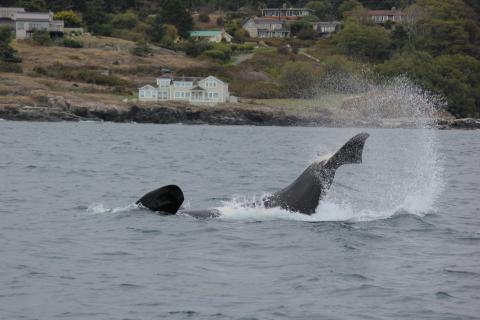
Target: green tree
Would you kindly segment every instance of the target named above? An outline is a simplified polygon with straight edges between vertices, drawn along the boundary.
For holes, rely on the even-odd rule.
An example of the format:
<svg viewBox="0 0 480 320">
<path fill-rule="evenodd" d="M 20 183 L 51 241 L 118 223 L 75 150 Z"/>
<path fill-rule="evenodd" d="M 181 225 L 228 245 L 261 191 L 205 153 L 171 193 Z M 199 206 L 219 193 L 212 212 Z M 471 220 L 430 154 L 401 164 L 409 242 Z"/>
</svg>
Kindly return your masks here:
<svg viewBox="0 0 480 320">
<path fill-rule="evenodd" d="M 22 0 L 17 2 L 17 5 L 22 7 L 26 9 L 28 11 L 38 12 L 45 11 L 47 10 L 47 6 L 45 1 L 43 0 Z"/>
<path fill-rule="evenodd" d="M 55 13 L 54 18 L 56 20 L 63 20 L 65 24 L 65 27 L 71 27 L 75 28 L 76 27 L 80 27 L 81 23 L 81 19 L 77 16 L 73 10 L 69 10 L 65 11 L 62 11 Z"/>
<path fill-rule="evenodd" d="M 338 10 L 341 16 L 344 17 L 345 12 L 347 12 L 357 10 L 363 8 L 362 3 L 356 0 L 346 0 L 339 6 Z"/>
<path fill-rule="evenodd" d="M 466 5 L 462 0 L 417 0 L 416 4 L 410 10 L 411 17 L 414 17 L 414 23 L 410 25 L 409 31 L 412 38 L 417 49 L 430 52 L 434 55 L 464 53 L 474 52 L 475 47 L 479 47 L 477 41 L 477 37 L 480 32 L 478 25 L 478 21 L 475 21 L 475 16 L 471 8 Z"/>
<path fill-rule="evenodd" d="M 95 24 L 97 30 L 102 29 L 98 26 L 100 25 L 108 23 L 108 18 L 105 12 L 105 5 L 104 0 L 89 0 L 85 2 L 85 10 L 83 15 L 83 19 L 89 27 L 93 27 Z"/>
<path fill-rule="evenodd" d="M 174 25 L 177 29 L 180 35 L 185 38 L 188 38 L 189 34 L 193 27 L 193 20 L 189 11 L 179 0 L 166 0 L 162 8 L 161 16 L 163 21 L 166 23 Z"/>
<path fill-rule="evenodd" d="M 295 36 L 301 32 L 302 30 L 312 28 L 311 24 L 308 22 L 300 20 L 297 20 L 290 23 L 290 29 L 293 36 Z"/>
<path fill-rule="evenodd" d="M 389 54 L 389 48 L 391 44 L 391 40 L 387 31 L 383 28 L 379 26 L 364 25 L 353 19 L 348 19 L 343 29 L 333 37 L 333 41 L 341 52 L 352 57 L 365 58 L 371 61 L 381 60 L 387 58 Z"/>
<path fill-rule="evenodd" d="M 18 57 L 16 50 L 12 48 L 10 44 L 13 39 L 12 27 L 7 26 L 0 26 L 0 61 L 12 63 L 19 63 L 22 61 L 20 57 Z"/>
<path fill-rule="evenodd" d="M 435 57 L 426 52 L 417 51 L 397 55 L 392 59 L 377 66 L 376 70 L 380 75 L 389 76 L 407 75 L 418 84 L 424 88 L 441 95 L 445 98 L 448 103 L 448 110 L 454 115 L 458 117 L 480 117 L 480 60 L 474 58 L 466 55 L 443 55 Z"/>
<path fill-rule="evenodd" d="M 331 16 L 332 12 L 332 8 L 330 2 L 325 0 L 318 0 L 316 1 L 311 1 L 306 4 L 305 7 L 310 9 L 314 11 L 314 13 L 318 18 L 323 19 L 329 19 Z"/>
<path fill-rule="evenodd" d="M 136 27 L 138 23 L 138 17 L 136 13 L 132 11 L 128 11 L 124 13 L 120 13 L 114 16 L 113 17 L 111 22 L 113 26 L 114 27 L 120 29 L 132 29 Z"/>
<path fill-rule="evenodd" d="M 162 18 L 159 14 L 157 14 L 152 24 L 150 33 L 150 37 L 153 42 L 159 43 L 163 40 L 166 35 L 165 25 L 164 24 Z"/>
</svg>

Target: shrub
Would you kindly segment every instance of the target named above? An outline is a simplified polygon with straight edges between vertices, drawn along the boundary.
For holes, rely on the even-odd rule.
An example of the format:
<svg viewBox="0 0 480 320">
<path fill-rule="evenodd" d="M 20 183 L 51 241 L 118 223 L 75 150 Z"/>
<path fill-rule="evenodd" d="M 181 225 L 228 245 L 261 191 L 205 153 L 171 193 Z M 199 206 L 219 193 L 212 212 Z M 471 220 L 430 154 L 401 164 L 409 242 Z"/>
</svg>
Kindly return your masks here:
<svg viewBox="0 0 480 320">
<path fill-rule="evenodd" d="M 65 47 L 72 48 L 82 48 L 84 47 L 83 42 L 79 41 L 80 40 L 70 39 L 65 39 L 63 40 L 63 44 Z"/>
<path fill-rule="evenodd" d="M 32 40 L 35 44 L 43 46 L 48 46 L 52 44 L 52 40 L 49 33 L 47 31 L 43 31 L 37 30 L 38 31 L 34 31 L 32 35 Z"/>
<path fill-rule="evenodd" d="M 212 49 L 210 50 L 204 51 L 202 55 L 203 56 L 218 60 L 225 61 L 225 55 L 223 51 L 214 49 Z"/>
<path fill-rule="evenodd" d="M 112 35 L 113 29 L 112 25 L 108 23 L 96 23 L 92 25 L 90 29 L 95 35 L 110 36 Z"/>
<path fill-rule="evenodd" d="M 210 18 L 208 14 L 202 13 L 198 16 L 200 17 L 198 18 L 200 22 L 206 23 L 210 22 Z"/>
<path fill-rule="evenodd" d="M 280 81 L 286 90 L 289 97 L 297 97 L 301 98 L 309 96 L 314 93 L 314 90 L 316 86 L 319 75 L 317 71 L 313 69 L 311 64 L 304 62 L 289 62 L 283 67 Z"/>
<path fill-rule="evenodd" d="M 80 27 L 81 23 L 81 19 L 77 16 L 73 10 L 65 10 L 67 11 L 62 11 L 55 13 L 54 18 L 56 20 L 63 20 L 65 24 L 65 27 L 71 27 L 75 28 L 76 27 Z"/>
<path fill-rule="evenodd" d="M 183 51 L 189 56 L 196 57 L 200 55 L 204 52 L 213 48 L 212 44 L 206 41 L 188 41 L 184 42 L 179 45 L 179 49 Z"/>
<path fill-rule="evenodd" d="M 236 42 L 242 43 L 249 39 L 249 35 L 248 31 L 243 28 L 240 27 L 236 29 L 233 35 L 233 40 Z"/>
<path fill-rule="evenodd" d="M 224 25 L 224 21 L 223 17 L 218 17 L 216 20 L 216 24 L 219 26 L 223 26 Z"/>
<path fill-rule="evenodd" d="M 115 28 L 124 29 L 131 29 L 135 28 L 138 22 L 138 18 L 136 14 L 131 11 L 127 11 L 129 12 L 122 13 L 115 15 L 112 19 L 112 24 Z"/>
<path fill-rule="evenodd" d="M 131 51 L 132 54 L 138 56 L 142 57 L 146 57 L 152 55 L 152 50 L 151 48 L 146 41 L 142 40 L 140 41 L 138 41 L 135 46 Z"/>
</svg>

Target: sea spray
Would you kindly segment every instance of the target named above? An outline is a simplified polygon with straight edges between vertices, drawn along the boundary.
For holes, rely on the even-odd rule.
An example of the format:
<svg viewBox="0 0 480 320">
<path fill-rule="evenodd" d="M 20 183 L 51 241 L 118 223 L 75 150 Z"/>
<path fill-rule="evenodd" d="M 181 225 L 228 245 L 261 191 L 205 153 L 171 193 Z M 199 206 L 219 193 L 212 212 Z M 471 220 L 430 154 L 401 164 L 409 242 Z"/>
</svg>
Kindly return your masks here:
<svg viewBox="0 0 480 320">
<path fill-rule="evenodd" d="M 436 121 L 435 114 L 443 105 L 443 99 L 420 88 L 405 77 L 401 77 L 375 83 L 364 77 L 357 76 L 355 80 L 345 81 L 346 86 L 336 85 L 335 92 L 358 94 L 356 98 L 350 101 L 346 108 L 353 114 L 359 115 L 372 123 L 386 121 L 398 121 L 417 130 L 406 130 L 394 138 L 390 135 L 381 134 L 385 129 L 366 129 L 372 135 L 367 142 L 363 157 L 363 164 L 341 167 L 338 171 L 331 189 L 320 203 L 315 214 L 310 216 L 291 212 L 280 208 L 263 208 L 262 202 L 254 199 L 258 205 L 251 207 L 252 200 L 236 199 L 224 203 L 219 209 L 223 219 L 242 219 L 265 220 L 279 219 L 309 221 L 364 221 L 388 218 L 400 212 L 418 215 L 424 215 L 434 210 L 434 203 L 442 188 L 442 168 L 437 149 L 437 140 L 436 131 L 432 129 Z"/>
</svg>

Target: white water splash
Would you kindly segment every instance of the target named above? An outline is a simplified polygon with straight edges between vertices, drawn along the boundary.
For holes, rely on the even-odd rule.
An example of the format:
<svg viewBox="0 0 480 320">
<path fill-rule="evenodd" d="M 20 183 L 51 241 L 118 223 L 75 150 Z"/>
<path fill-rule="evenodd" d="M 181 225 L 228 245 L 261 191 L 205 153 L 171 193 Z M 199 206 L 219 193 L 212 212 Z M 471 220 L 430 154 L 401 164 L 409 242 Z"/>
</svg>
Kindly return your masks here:
<svg viewBox="0 0 480 320">
<path fill-rule="evenodd" d="M 416 86 L 406 78 L 400 77 L 381 84 L 373 84 L 363 79 L 364 95 L 360 98 L 352 101 L 349 107 L 352 111 L 375 121 L 393 120 L 407 123 L 415 128 L 407 130 L 398 130 L 400 134 L 392 139 L 392 135 L 383 135 L 381 130 L 361 129 L 371 133 L 363 155 L 363 164 L 339 168 L 331 189 L 320 203 L 315 214 L 310 216 L 291 212 L 278 208 L 249 207 L 244 205 L 253 202 L 235 200 L 225 203 L 218 209 L 222 214 L 221 218 L 226 219 L 254 220 L 259 221 L 276 219 L 306 221 L 366 221 L 389 218 L 399 213 L 406 213 L 422 216 L 435 210 L 435 201 L 443 188 L 441 160 L 437 150 L 437 133 L 432 128 L 435 122 L 435 113 L 442 105 L 442 100 Z"/>
<path fill-rule="evenodd" d="M 94 203 L 90 205 L 89 205 L 86 211 L 87 213 L 92 214 L 113 214 L 118 213 L 125 212 L 137 209 L 139 208 L 138 205 L 134 204 L 130 204 L 126 206 L 122 207 L 110 208 L 105 207 L 104 204 L 100 203 Z"/>
</svg>

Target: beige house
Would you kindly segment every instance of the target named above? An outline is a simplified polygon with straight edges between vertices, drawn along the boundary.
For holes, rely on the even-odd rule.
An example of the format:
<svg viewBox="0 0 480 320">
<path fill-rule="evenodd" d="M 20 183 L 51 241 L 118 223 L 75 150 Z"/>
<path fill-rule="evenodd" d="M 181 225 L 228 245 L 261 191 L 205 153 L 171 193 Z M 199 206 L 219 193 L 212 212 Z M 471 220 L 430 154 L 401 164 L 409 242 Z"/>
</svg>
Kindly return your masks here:
<svg viewBox="0 0 480 320">
<path fill-rule="evenodd" d="M 242 26 L 249 34 L 250 38 L 285 38 L 290 37 L 290 33 L 291 34 L 289 25 L 288 20 L 282 19 L 261 18 L 257 17 L 252 17 L 243 22 Z"/>
<path fill-rule="evenodd" d="M 185 101 L 194 104 L 202 104 L 211 105 L 228 102 L 231 98 L 229 93 L 228 84 L 213 76 L 209 76 L 205 78 L 191 77 L 168 77 L 157 78 L 157 87 L 149 85 L 139 88 L 139 101 L 149 102 L 168 101 Z"/>
</svg>

